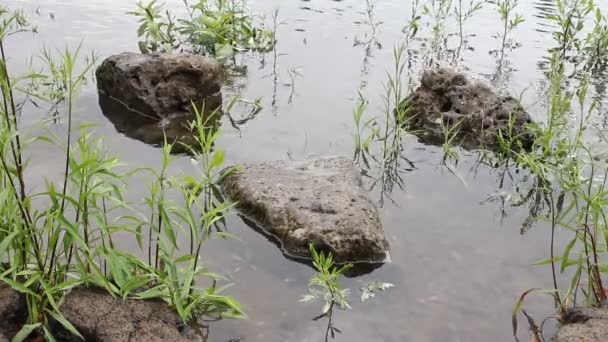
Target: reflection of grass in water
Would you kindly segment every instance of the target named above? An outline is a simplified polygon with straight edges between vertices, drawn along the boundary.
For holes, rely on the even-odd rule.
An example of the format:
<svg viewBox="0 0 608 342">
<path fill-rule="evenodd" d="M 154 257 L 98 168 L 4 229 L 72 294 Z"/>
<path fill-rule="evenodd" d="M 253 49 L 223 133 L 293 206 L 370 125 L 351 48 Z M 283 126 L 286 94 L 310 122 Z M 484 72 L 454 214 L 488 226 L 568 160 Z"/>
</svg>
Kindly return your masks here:
<svg viewBox="0 0 608 342">
<path fill-rule="evenodd" d="M 369 170 L 376 167 L 381 171 L 379 176 L 372 181 L 372 189 L 380 183 L 381 189 L 381 203 L 385 196 L 389 196 L 395 185 L 403 189 L 404 184 L 402 178 L 403 173 L 415 166 L 404 154 L 404 139 L 409 132 L 408 121 L 410 120 L 407 107 L 404 103 L 407 84 L 405 82 L 407 62 L 405 58 L 407 46 L 403 43 L 393 48 L 394 69 L 388 74 L 383 96 L 384 108 L 382 115 L 365 118 L 368 102 L 360 91 L 357 105 L 353 112 L 353 118 L 355 123 L 354 146 L 354 161 Z M 402 163 L 408 164 L 407 168 L 402 167 Z"/>
</svg>

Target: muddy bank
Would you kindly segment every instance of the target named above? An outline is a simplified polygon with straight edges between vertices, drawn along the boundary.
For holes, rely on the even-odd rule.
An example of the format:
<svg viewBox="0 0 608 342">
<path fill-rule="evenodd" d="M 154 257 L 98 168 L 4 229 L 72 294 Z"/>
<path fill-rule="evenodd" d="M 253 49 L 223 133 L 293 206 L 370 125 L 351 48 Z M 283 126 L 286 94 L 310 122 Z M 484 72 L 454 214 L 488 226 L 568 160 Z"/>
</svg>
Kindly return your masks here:
<svg viewBox="0 0 608 342">
<path fill-rule="evenodd" d="M 503 135 L 508 140 L 513 140 L 516 149 L 518 143 L 525 149 L 529 149 L 534 141 L 534 137 L 527 125 L 533 122 L 530 116 L 520 104 L 518 100 L 511 96 L 501 96 L 488 86 L 480 81 L 471 80 L 464 74 L 448 68 L 428 69 L 423 73 L 420 86 L 399 107 L 406 112 L 406 123 L 423 143 L 440 145 L 453 138 L 451 144 L 457 144 L 467 149 L 476 149 L 480 148 L 495 149 L 499 148 L 498 135 Z"/>
<path fill-rule="evenodd" d="M 111 297 L 105 290 L 96 288 L 75 288 L 67 295 L 64 303 L 61 307 L 61 312 L 77 329 L 87 341 L 101 342 L 172 341 L 181 342 L 192 341 L 203 342 L 207 341 L 207 330 L 202 327 L 192 327 L 183 325 L 179 317 L 165 302 L 153 300 L 148 301 L 132 300 L 123 301 Z M 3 336 L 8 339 L 15 335 L 26 319 L 26 304 L 22 296 L 4 284 L 0 282 L 0 342 Z M 63 329 L 59 323 L 53 321 L 51 325 L 56 339 L 63 342 L 82 341 L 79 337 L 73 335 Z"/>
<path fill-rule="evenodd" d="M 555 336 L 549 341 L 554 342 L 603 342 L 608 341 L 608 307 L 605 306 L 600 308 L 575 308 L 569 309 L 565 316 L 564 322 Z"/>
</svg>

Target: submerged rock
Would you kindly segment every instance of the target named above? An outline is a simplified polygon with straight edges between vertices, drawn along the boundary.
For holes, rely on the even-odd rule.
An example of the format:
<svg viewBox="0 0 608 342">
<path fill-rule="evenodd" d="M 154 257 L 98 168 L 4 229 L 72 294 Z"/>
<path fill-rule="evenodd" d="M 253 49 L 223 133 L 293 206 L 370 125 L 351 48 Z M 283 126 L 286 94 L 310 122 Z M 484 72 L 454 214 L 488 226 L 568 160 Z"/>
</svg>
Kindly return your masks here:
<svg viewBox="0 0 608 342">
<path fill-rule="evenodd" d="M 330 158 L 304 161 L 281 161 L 245 166 L 227 177 L 223 184 L 224 191 L 232 200 L 237 202 L 241 211 L 280 241 L 285 253 L 298 257 L 309 257 L 309 243 L 313 243 L 316 248 L 331 252 L 337 262 L 352 262 L 357 261 L 382 262 L 387 259 L 389 246 L 384 234 L 376 207 L 368 197 L 367 191 L 363 188 L 361 176 L 350 160 L 343 158 Z"/>
<path fill-rule="evenodd" d="M 608 341 L 608 307 L 596 308 L 577 308 L 567 310 L 565 323 L 560 327 L 558 333 L 549 341 L 554 342 L 601 342 Z"/>
<path fill-rule="evenodd" d="M 66 319 L 70 321 L 84 337 L 86 341 L 110 342 L 163 341 L 205 341 L 206 339 L 203 334 L 183 325 L 177 314 L 163 301 L 150 301 L 130 300 L 124 301 L 114 298 L 102 289 L 88 288 L 76 288 L 69 293 L 61 307 L 61 311 Z M 58 335 L 60 341 L 82 341 L 78 338 L 64 331 Z"/>
<path fill-rule="evenodd" d="M 531 147 L 534 137 L 526 125 L 532 122 L 530 115 L 522 108 L 518 100 L 510 96 L 500 96 L 488 86 L 479 81 L 471 81 L 463 74 L 447 68 L 425 70 L 420 85 L 401 105 L 407 112 L 408 124 L 424 143 L 435 144 L 443 144 L 446 140 L 444 128 L 451 129 L 456 138 L 454 142 L 465 148 L 474 149 L 482 147 L 492 149 L 498 147 L 497 133 L 501 132 L 504 136 L 509 134 L 521 143 L 523 148 L 527 149 Z"/>
<path fill-rule="evenodd" d="M 215 126 L 221 114 L 219 110 L 221 106 L 220 80 L 221 68 L 218 62 L 208 57 L 184 53 L 176 54 L 149 54 L 123 53 L 108 58 L 98 67 L 96 74 L 101 106 L 104 115 L 109 118 L 120 132 L 149 144 L 161 145 L 165 133 L 170 142 L 176 141 L 187 143 L 192 141 L 188 123 L 194 119 L 192 108 L 193 102 L 200 110 L 204 105 L 203 118 L 208 127 Z"/>
</svg>

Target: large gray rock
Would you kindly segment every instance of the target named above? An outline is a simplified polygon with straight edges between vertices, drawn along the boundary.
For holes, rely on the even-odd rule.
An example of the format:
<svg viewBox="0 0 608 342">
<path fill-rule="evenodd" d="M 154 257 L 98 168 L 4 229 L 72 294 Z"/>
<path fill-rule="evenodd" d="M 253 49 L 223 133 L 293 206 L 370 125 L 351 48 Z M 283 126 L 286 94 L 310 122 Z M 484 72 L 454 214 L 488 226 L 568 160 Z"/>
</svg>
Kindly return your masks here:
<svg viewBox="0 0 608 342">
<path fill-rule="evenodd" d="M 407 110 L 408 124 L 423 142 L 431 144 L 441 144 L 445 142 L 445 128 L 454 128 L 452 132 L 457 134 L 454 142 L 468 149 L 484 148 L 495 149 L 498 145 L 497 134 L 510 135 L 519 141 L 524 149 L 530 148 L 533 142 L 533 135 L 526 125 L 532 122 L 530 115 L 522 108 L 518 100 L 510 96 L 500 96 L 487 85 L 479 81 L 471 81 L 463 74 L 447 68 L 425 70 L 423 74 L 420 86 L 401 104 L 401 108 Z"/>
<path fill-rule="evenodd" d="M 279 239 L 285 252 L 290 256 L 309 257 L 309 243 L 313 243 L 317 248 L 331 252 L 338 262 L 366 261 L 371 262 L 382 262 L 387 259 L 389 246 L 385 238 L 377 210 L 363 187 L 359 171 L 353 166 L 351 161 L 343 158 L 332 158 L 302 161 L 282 161 L 245 166 L 226 178 L 223 184 L 224 191 L 232 200 L 237 202 L 242 212 L 257 223 L 269 233 Z"/>
<path fill-rule="evenodd" d="M 105 290 L 92 288 L 76 288 L 68 294 L 61 308 L 64 317 L 70 321 L 84 337 L 86 341 L 115 342 L 131 342 L 148 341 L 152 342 L 171 341 L 205 341 L 206 337 L 192 328 L 183 326 L 182 322 L 175 312 L 163 301 L 145 301 L 131 300 L 123 301 L 113 298 Z M 56 336 L 62 341 L 81 341 L 78 337 L 71 335 L 64 330 Z"/>
<path fill-rule="evenodd" d="M 608 341 L 608 308 L 605 307 L 601 308 L 570 308 L 565 316 L 565 322 L 560 328 L 558 332 L 551 340 L 551 342 L 603 342 Z"/>
<path fill-rule="evenodd" d="M 216 125 L 222 100 L 220 91 L 221 65 L 212 58 L 185 53 L 173 54 L 148 54 L 122 53 L 108 58 L 98 67 L 96 74 L 102 112 L 114 123 L 117 130 L 133 138 L 152 144 L 161 144 L 165 133 L 169 141 L 187 141 L 191 134 L 187 127 L 189 121 L 193 120 L 192 102 L 199 108 L 204 107 L 204 119 L 210 127 Z M 215 114 L 212 118 L 211 113 Z"/>
</svg>

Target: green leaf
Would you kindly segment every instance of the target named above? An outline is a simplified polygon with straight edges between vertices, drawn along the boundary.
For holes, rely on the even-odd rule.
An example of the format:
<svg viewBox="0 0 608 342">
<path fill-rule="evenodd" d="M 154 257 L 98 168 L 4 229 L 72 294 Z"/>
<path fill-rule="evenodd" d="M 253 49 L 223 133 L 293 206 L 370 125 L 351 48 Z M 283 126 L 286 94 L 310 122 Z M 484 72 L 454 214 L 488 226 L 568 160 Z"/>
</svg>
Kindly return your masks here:
<svg viewBox="0 0 608 342">
<path fill-rule="evenodd" d="M 225 155 L 223 150 L 219 150 L 215 152 L 212 158 L 208 168 L 211 170 L 222 165 L 224 161 L 224 155 Z"/>
<path fill-rule="evenodd" d="M 561 258 L 562 262 L 561 264 L 560 273 L 564 272 L 567 266 L 572 265 L 572 264 L 569 260 L 570 251 L 578 240 L 578 234 L 575 234 L 575 235 L 572 240 L 568 243 Z M 575 264 L 577 263 L 576 261 Z"/>
<path fill-rule="evenodd" d="M 3 238 L 3 239 L 0 243 L 0 256 L 2 256 L 6 255 L 6 252 L 10 243 L 14 241 L 14 240 L 21 231 L 20 230 L 16 230 L 16 231 Z"/>
<path fill-rule="evenodd" d="M 190 261 L 194 259 L 194 255 L 188 254 L 187 254 L 175 260 L 175 263 L 180 263 Z"/>
<path fill-rule="evenodd" d="M 147 299 L 160 298 L 164 298 L 165 296 L 165 291 L 162 290 L 157 287 L 150 289 L 140 293 L 137 293 L 136 296 L 139 299 Z"/>
<path fill-rule="evenodd" d="M 15 290 L 22 293 L 31 295 L 40 300 L 40 296 L 29 289 L 19 282 L 13 280 L 8 278 L 2 277 L 0 277 L 0 279 L 9 285 Z"/>
<path fill-rule="evenodd" d="M 60 313 L 51 311 L 52 310 L 46 310 L 47 312 L 65 328 L 70 332 L 75 335 L 79 337 L 83 340 L 84 340 L 84 338 L 72 324 L 64 317 Z"/>
<path fill-rule="evenodd" d="M 36 323 L 34 324 L 27 324 L 22 327 L 12 340 L 12 342 L 21 342 L 23 341 L 31 335 L 31 333 L 42 325 L 41 323 Z"/>
<path fill-rule="evenodd" d="M 227 59 L 231 58 L 234 54 L 234 49 L 232 45 L 228 44 L 221 44 L 217 43 L 219 44 L 215 44 L 215 50 L 216 58 L 220 59 Z"/>
<path fill-rule="evenodd" d="M 549 258 L 543 259 L 533 263 L 534 264 L 531 264 L 536 266 L 549 264 L 553 262 L 558 261 L 562 259 L 562 257 L 556 257 L 552 258 Z"/>
</svg>

